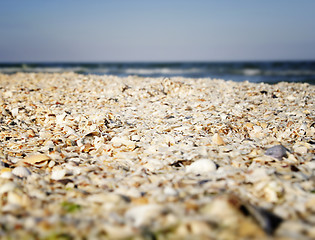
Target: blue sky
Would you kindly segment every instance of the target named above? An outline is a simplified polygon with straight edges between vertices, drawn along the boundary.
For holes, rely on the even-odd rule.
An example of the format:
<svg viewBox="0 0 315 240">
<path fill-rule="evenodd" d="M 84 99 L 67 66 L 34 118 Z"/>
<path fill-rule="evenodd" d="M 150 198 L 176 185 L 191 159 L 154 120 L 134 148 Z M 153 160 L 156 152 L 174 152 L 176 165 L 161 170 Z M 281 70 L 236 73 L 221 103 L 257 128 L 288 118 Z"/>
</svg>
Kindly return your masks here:
<svg viewBox="0 0 315 240">
<path fill-rule="evenodd" d="M 161 0 L 157 1 L 143 0 L 102 0 L 55 0 L 51 1 L 37 0 L 0 0 L 0 62 L 80 61 L 220 61 L 243 60 L 295 60 L 310 59 L 315 60 L 315 0 L 266 0 L 262 1 L 246 0 Z"/>
</svg>

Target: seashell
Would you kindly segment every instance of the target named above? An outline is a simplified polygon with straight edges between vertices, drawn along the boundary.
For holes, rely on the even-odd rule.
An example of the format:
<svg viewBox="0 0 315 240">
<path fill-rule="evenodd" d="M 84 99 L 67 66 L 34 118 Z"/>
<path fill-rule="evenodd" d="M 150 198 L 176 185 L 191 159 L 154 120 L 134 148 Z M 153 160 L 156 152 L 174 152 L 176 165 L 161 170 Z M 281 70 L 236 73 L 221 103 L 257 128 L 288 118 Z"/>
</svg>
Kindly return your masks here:
<svg viewBox="0 0 315 240">
<path fill-rule="evenodd" d="M 12 191 L 13 190 L 17 187 L 17 186 L 18 185 L 13 182 L 9 182 L 7 183 L 6 183 L 0 186 L 0 194 L 1 194 Z"/>
<path fill-rule="evenodd" d="M 39 133 L 39 137 L 42 139 L 51 139 L 53 137 L 52 133 L 51 133 L 47 131 L 40 131 Z"/>
<path fill-rule="evenodd" d="M 133 141 L 139 142 L 140 140 L 140 136 L 138 135 L 132 135 L 131 138 L 132 142 Z"/>
<path fill-rule="evenodd" d="M 125 214 L 125 218 L 130 221 L 132 222 L 133 226 L 138 227 L 142 227 L 150 225 L 153 221 L 154 221 L 162 214 L 164 209 L 162 206 L 155 204 L 145 204 L 147 205 L 137 206 L 129 209 Z"/>
<path fill-rule="evenodd" d="M 35 133 L 33 129 L 28 129 L 26 132 L 27 137 L 34 137 L 35 135 Z"/>
<path fill-rule="evenodd" d="M 282 218 L 263 208 L 254 206 L 250 204 L 249 204 L 242 205 L 256 221 L 266 233 L 270 235 L 274 233 L 275 231 L 280 225 L 283 221 L 283 219 Z"/>
<path fill-rule="evenodd" d="M 276 203 L 278 200 L 279 199 L 278 196 L 283 190 L 281 186 L 277 183 L 274 181 L 272 181 L 268 183 L 266 187 L 265 185 L 264 192 L 265 198 L 266 198 L 268 202 L 272 202 Z"/>
<path fill-rule="evenodd" d="M 23 200 L 21 196 L 14 192 L 10 191 L 8 194 L 7 199 L 8 203 L 20 206 L 24 205 L 23 204 Z"/>
<path fill-rule="evenodd" d="M 17 107 L 11 110 L 11 112 L 13 117 L 17 117 L 18 116 L 19 108 Z"/>
<path fill-rule="evenodd" d="M 269 179 L 269 177 L 267 173 L 267 170 L 265 168 L 261 167 L 262 168 L 256 168 L 251 171 L 246 175 L 246 179 L 247 181 L 252 183 L 260 181 L 265 181 Z"/>
<path fill-rule="evenodd" d="M 187 173 L 202 174 L 212 172 L 216 170 L 216 164 L 212 161 L 209 159 L 201 159 L 194 162 L 190 165 L 186 167 L 186 171 Z"/>
<path fill-rule="evenodd" d="M 4 179 L 9 179 L 13 178 L 14 175 L 13 175 L 11 171 L 4 171 L 6 172 L 1 172 L 1 173 L 0 177 Z"/>
<path fill-rule="evenodd" d="M 165 165 L 166 164 L 161 161 L 157 159 L 147 159 L 147 163 L 143 165 L 144 167 L 150 171 L 154 172 L 155 171 L 161 169 L 165 166 Z"/>
<path fill-rule="evenodd" d="M 124 146 L 129 149 L 132 150 L 135 148 L 135 142 L 132 141 L 127 139 L 128 138 L 118 137 L 113 137 L 111 140 L 112 146 L 116 148 L 118 148 L 122 146 Z"/>
<path fill-rule="evenodd" d="M 66 174 L 66 170 L 64 169 L 55 169 L 52 171 L 51 178 L 51 179 L 56 180 L 60 180 L 64 178 Z"/>
<path fill-rule="evenodd" d="M 22 162 L 32 165 L 40 166 L 41 167 L 47 165 L 47 164 L 50 159 L 47 155 L 41 154 L 37 154 L 35 155 L 29 156 L 22 160 L 24 161 Z"/>
<path fill-rule="evenodd" d="M 309 149 L 305 146 L 298 146 L 294 145 L 293 148 L 294 152 L 299 154 L 303 155 L 307 154 L 308 150 Z"/>
<path fill-rule="evenodd" d="M 93 144 L 94 142 L 95 137 L 101 136 L 100 135 L 100 133 L 96 131 L 92 131 L 94 132 L 91 132 L 85 135 L 81 140 L 81 144 Z"/>
<path fill-rule="evenodd" d="M 56 162 L 52 160 L 51 160 L 48 165 L 49 168 L 51 168 L 55 166 Z"/>
<path fill-rule="evenodd" d="M 225 145 L 225 143 L 218 133 L 215 133 L 212 137 L 212 143 L 213 143 L 217 145 Z"/>
<path fill-rule="evenodd" d="M 265 155 L 270 156 L 276 159 L 281 160 L 282 160 L 283 157 L 288 157 L 287 152 L 291 152 L 288 149 L 281 145 L 278 145 L 274 146 L 266 150 Z"/>
<path fill-rule="evenodd" d="M 254 124 L 250 122 L 247 122 L 245 125 L 246 128 L 251 129 L 254 127 Z"/>
<path fill-rule="evenodd" d="M 22 166 L 19 166 L 17 167 L 12 170 L 12 174 L 18 177 L 22 178 L 27 177 L 31 175 L 31 173 L 27 168 Z"/>
<path fill-rule="evenodd" d="M 44 144 L 44 145 L 41 149 L 41 151 L 48 151 L 50 152 L 54 150 L 55 149 L 55 145 L 54 144 L 51 140 L 47 140 Z"/>
<path fill-rule="evenodd" d="M 178 195 L 178 191 L 171 187 L 167 187 L 169 186 L 165 187 L 163 192 L 164 192 L 165 195 L 170 196 L 177 196 Z"/>
</svg>

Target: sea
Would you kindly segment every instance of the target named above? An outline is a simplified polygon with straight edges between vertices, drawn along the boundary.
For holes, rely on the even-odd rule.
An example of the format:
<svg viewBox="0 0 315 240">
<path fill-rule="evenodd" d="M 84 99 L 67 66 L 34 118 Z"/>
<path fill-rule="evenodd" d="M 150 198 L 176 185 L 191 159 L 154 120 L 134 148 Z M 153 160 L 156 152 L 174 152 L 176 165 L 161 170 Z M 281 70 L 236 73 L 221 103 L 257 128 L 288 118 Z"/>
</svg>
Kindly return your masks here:
<svg viewBox="0 0 315 240">
<path fill-rule="evenodd" d="M 228 62 L 223 62 L 90 62 L 86 63 L 82 62 L 68 62 L 64 63 L 60 62 L 22 63 L 0 63 L 0 73 L 9 74 L 13 74 L 19 72 L 39 72 L 50 73 L 73 72 L 83 74 L 112 75 L 124 77 L 124 76 L 159 77 L 172 77 L 203 78 L 231 80 L 239 82 L 246 81 L 258 83 L 263 82 L 273 84 L 280 82 L 299 82 L 315 84 L 315 61 L 242 61 Z"/>
</svg>

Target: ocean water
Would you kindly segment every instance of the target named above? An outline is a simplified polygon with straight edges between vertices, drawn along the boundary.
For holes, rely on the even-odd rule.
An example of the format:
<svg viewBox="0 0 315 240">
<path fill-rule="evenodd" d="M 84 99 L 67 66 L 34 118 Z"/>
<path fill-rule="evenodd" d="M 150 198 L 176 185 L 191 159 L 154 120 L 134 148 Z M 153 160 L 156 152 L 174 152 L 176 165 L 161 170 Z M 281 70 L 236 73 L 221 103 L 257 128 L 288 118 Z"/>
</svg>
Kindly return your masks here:
<svg viewBox="0 0 315 240">
<path fill-rule="evenodd" d="M 70 63 L 0 63 L 0 73 L 12 74 L 18 72 L 67 72 L 72 71 L 77 73 L 88 74 L 126 76 L 133 75 L 145 77 L 170 77 L 179 76 L 193 78 L 218 78 L 227 80 L 238 81 L 262 82 L 269 83 L 275 83 L 283 81 L 288 82 L 303 82 L 315 84 L 315 61 L 272 61 L 258 62 L 248 61 L 246 62 L 143 62 L 97 63 L 80 63 L 76 62 Z"/>
</svg>

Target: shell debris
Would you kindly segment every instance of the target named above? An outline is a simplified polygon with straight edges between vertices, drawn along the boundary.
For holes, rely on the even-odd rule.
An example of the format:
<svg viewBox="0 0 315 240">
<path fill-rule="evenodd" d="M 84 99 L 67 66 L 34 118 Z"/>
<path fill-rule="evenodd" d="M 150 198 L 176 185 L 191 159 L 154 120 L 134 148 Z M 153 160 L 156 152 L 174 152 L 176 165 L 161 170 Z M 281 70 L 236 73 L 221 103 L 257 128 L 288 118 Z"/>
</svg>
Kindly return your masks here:
<svg viewBox="0 0 315 240">
<path fill-rule="evenodd" d="M 70 73 L 34 73 L 0 74 L 0 184 L 1 236 L 14 239 L 58 238 L 81 239 L 251 239 L 315 239 L 314 180 L 315 127 L 314 122 L 314 106 L 315 86 L 303 83 L 281 83 L 273 84 L 225 81 L 220 79 L 166 78 L 154 78 L 83 75 Z"/>
</svg>

